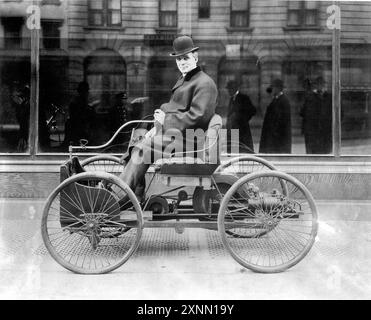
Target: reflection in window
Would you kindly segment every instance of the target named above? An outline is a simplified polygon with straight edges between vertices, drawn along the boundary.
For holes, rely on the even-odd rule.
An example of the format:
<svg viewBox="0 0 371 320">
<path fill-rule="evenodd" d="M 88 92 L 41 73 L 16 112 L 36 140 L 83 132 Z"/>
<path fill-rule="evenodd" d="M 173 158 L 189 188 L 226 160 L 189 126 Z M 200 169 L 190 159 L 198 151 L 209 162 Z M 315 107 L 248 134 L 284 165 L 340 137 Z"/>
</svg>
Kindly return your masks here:
<svg viewBox="0 0 371 320">
<path fill-rule="evenodd" d="M 318 25 L 318 1 L 287 1 L 288 5 L 288 14 L 287 25 L 290 27 L 314 27 Z"/>
<path fill-rule="evenodd" d="M 30 127 L 29 123 L 30 119 L 30 72 L 31 68 L 30 61 L 30 52 L 22 47 L 28 47 L 27 38 L 22 37 L 22 31 L 24 24 L 24 19 L 20 17 L 2 17 L 0 29 L 0 43 L 2 44 L 0 48 L 0 153 L 23 153 L 29 151 L 29 131 Z"/>
<path fill-rule="evenodd" d="M 121 26 L 121 0 L 91 0 L 93 1 L 88 1 L 89 5 L 89 26 Z"/>
<path fill-rule="evenodd" d="M 260 72 L 259 65 L 255 64 L 258 58 L 254 57 L 239 60 L 223 58 L 220 62 L 218 68 L 218 80 L 219 102 L 216 112 L 222 116 L 225 126 L 230 129 L 240 129 L 239 137 L 240 141 L 239 149 L 241 153 L 250 153 L 254 150 L 257 151 L 257 146 L 259 141 L 261 118 L 261 113 L 259 109 L 260 101 Z M 229 149 L 231 145 L 228 139 Z"/>
<path fill-rule="evenodd" d="M 357 153 L 371 152 L 371 150 L 366 151 L 365 146 L 368 146 L 371 138 L 371 119 L 370 115 L 371 91 L 371 60 L 363 58 L 363 52 L 362 55 L 354 54 L 354 59 L 346 58 L 342 60 L 342 92 L 341 96 L 342 108 L 342 149 L 344 153 L 353 153 L 351 152 L 358 149 Z M 359 53 L 361 48 L 353 48 L 351 52 Z"/>
<path fill-rule="evenodd" d="M 149 65 L 147 84 L 150 98 L 152 103 L 154 107 L 160 107 L 162 103 L 169 101 L 171 93 L 170 89 L 173 87 L 180 75 L 175 63 L 174 59 L 167 57 L 153 57 L 150 62 Z M 148 110 L 143 113 L 143 117 L 148 114 L 154 110 Z"/>
<path fill-rule="evenodd" d="M 231 12 L 230 21 L 231 27 L 248 27 L 249 25 L 249 1 L 247 0 L 232 0 L 231 3 Z"/>
<path fill-rule="evenodd" d="M 177 14 L 178 16 L 177 9 L 177 0 L 160 0 L 159 17 L 159 25 L 160 27 L 169 28 L 176 28 L 177 26 Z"/>
<path fill-rule="evenodd" d="M 341 78 L 341 153 L 348 155 L 371 155 L 371 47 L 370 43 L 371 35 L 371 2 L 367 1 L 361 2 L 343 1 L 340 3 L 341 13 Z"/>
<path fill-rule="evenodd" d="M 302 49 L 301 53 L 306 59 L 304 60 L 294 53 L 294 57 L 290 57 L 289 60 L 283 63 L 284 82 L 286 86 L 286 90 L 291 104 L 292 129 L 294 133 L 298 133 L 298 137 L 305 140 L 299 146 L 305 145 L 305 150 L 293 150 L 294 153 L 321 154 L 330 154 L 332 151 L 332 106 L 331 83 L 331 62 L 314 59 L 314 54 Z M 317 55 L 321 55 L 320 51 Z"/>
<path fill-rule="evenodd" d="M 94 120 L 96 124 L 99 124 L 94 131 L 91 140 L 92 143 L 101 143 L 109 140 L 110 134 L 108 115 L 115 101 L 115 95 L 126 90 L 126 64 L 124 59 L 116 52 L 109 50 L 97 50 L 84 59 L 84 77 L 90 88 L 89 96 L 89 100 L 94 109 L 96 114 Z M 93 123 L 91 127 L 95 127 Z"/>
</svg>

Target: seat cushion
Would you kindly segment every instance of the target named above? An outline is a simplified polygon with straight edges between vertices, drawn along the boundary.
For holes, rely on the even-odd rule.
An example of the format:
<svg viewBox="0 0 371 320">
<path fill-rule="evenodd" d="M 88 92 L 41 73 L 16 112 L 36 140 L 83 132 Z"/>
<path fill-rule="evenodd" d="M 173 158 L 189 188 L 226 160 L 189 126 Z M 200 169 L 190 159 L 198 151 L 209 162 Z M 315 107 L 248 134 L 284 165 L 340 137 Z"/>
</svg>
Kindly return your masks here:
<svg viewBox="0 0 371 320">
<path fill-rule="evenodd" d="M 155 162 L 155 168 L 162 174 L 168 175 L 189 176 L 209 176 L 213 174 L 216 169 L 219 165 L 215 164 L 206 163 L 200 159 L 197 158 L 188 157 L 184 158 L 179 158 L 161 159 Z"/>
</svg>

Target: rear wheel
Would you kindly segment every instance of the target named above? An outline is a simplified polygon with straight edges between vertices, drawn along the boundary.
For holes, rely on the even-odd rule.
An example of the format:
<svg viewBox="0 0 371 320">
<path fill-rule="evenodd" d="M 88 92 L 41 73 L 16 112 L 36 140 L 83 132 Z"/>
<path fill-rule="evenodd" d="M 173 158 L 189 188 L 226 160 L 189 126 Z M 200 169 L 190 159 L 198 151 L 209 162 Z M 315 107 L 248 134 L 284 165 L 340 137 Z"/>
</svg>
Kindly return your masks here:
<svg viewBox="0 0 371 320">
<path fill-rule="evenodd" d="M 52 257 L 61 265 L 71 271 L 84 274 L 97 274 L 110 272 L 125 263 L 135 251 L 139 244 L 143 226 L 141 209 L 135 195 L 127 185 L 114 175 L 102 172 L 87 172 L 75 175 L 63 181 L 52 193 L 48 198 L 43 211 L 42 222 L 42 235 L 44 243 Z"/>
<path fill-rule="evenodd" d="M 235 260 L 245 267 L 257 272 L 262 272 L 266 273 L 283 271 L 293 266 L 303 259 L 313 245 L 317 232 L 317 210 L 312 196 L 305 186 L 295 178 L 279 171 L 266 171 L 248 175 L 238 180 L 226 193 L 221 204 L 218 215 L 218 228 L 224 245 Z M 283 181 L 286 187 L 286 193 L 279 192 Z M 246 196 L 245 190 L 250 190 L 250 193 Z"/>
<path fill-rule="evenodd" d="M 120 160 L 118 157 L 107 155 L 97 155 L 84 160 L 81 162 L 81 166 L 87 171 L 92 172 L 98 171 L 111 173 L 117 175 L 121 174 L 123 171 L 125 166 Z"/>
</svg>

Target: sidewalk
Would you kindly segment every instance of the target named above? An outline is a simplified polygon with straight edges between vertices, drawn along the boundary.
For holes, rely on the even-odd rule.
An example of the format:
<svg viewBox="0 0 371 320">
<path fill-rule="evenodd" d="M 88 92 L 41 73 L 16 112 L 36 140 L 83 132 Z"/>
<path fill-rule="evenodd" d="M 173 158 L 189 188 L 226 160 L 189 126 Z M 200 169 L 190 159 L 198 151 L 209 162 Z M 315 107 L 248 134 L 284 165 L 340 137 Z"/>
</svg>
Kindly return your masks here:
<svg viewBox="0 0 371 320">
<path fill-rule="evenodd" d="M 318 203 L 320 213 L 318 238 L 309 254 L 300 263 L 284 273 L 276 274 L 257 274 L 240 266 L 228 253 L 224 248 L 217 232 L 197 229 L 188 229 L 182 234 L 177 234 L 174 229 L 145 229 L 138 250 L 125 265 L 109 274 L 97 276 L 76 275 L 59 266 L 48 254 L 42 242 L 40 231 L 40 219 L 44 200 L 4 200 L 0 201 L 0 299 L 7 299 L 194 299 L 365 299 L 371 297 L 371 217 L 368 202 L 362 203 L 364 210 L 359 209 L 351 211 L 352 203 Z"/>
</svg>

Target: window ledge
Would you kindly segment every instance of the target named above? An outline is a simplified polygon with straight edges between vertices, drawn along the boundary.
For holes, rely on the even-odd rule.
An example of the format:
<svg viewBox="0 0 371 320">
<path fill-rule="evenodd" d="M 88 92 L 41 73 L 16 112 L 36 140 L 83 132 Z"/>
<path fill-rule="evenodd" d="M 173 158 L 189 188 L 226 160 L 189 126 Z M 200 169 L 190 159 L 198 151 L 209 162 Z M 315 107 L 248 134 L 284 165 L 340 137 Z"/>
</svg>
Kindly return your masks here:
<svg viewBox="0 0 371 320">
<path fill-rule="evenodd" d="M 61 1 L 59 0 L 43 0 L 41 4 L 44 5 L 54 5 L 59 6 L 61 5 Z"/>
<path fill-rule="evenodd" d="M 227 32 L 251 32 L 255 29 L 252 27 L 226 27 Z"/>
<path fill-rule="evenodd" d="M 282 28 L 284 29 L 282 30 L 287 31 L 322 31 L 323 29 L 322 27 L 318 26 L 309 27 L 305 26 L 287 26 Z"/>
<path fill-rule="evenodd" d="M 154 30 L 158 33 L 179 33 L 180 29 L 179 29 L 176 27 L 159 27 Z"/>
<path fill-rule="evenodd" d="M 85 30 L 98 31 L 121 31 L 119 32 L 125 31 L 125 28 L 121 26 L 88 26 L 84 27 Z"/>
</svg>

